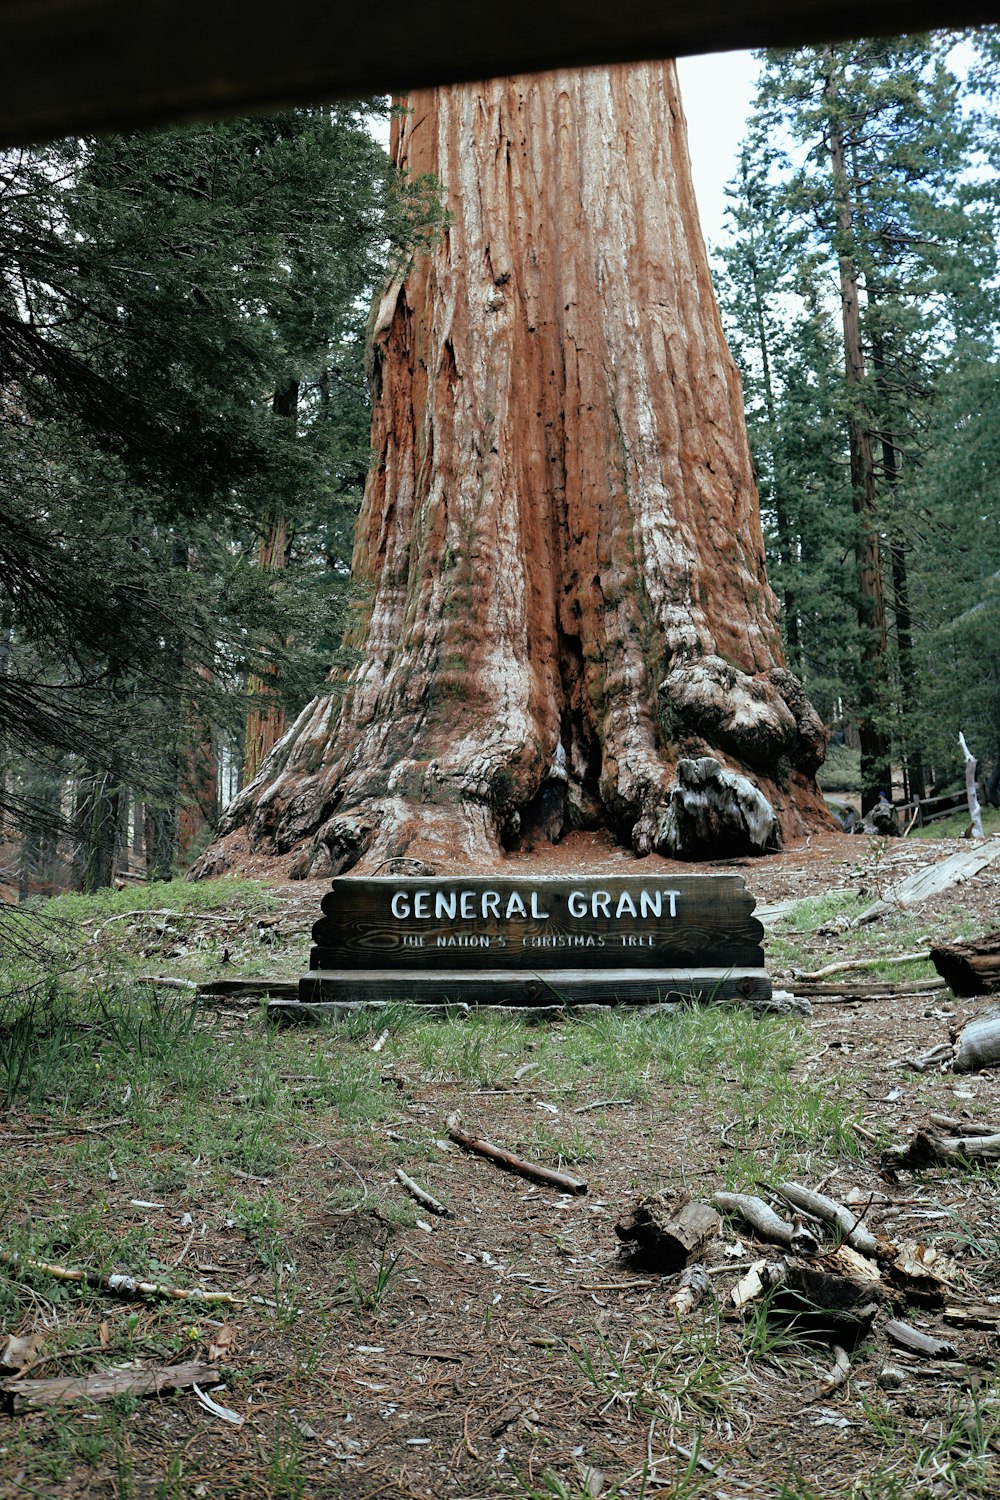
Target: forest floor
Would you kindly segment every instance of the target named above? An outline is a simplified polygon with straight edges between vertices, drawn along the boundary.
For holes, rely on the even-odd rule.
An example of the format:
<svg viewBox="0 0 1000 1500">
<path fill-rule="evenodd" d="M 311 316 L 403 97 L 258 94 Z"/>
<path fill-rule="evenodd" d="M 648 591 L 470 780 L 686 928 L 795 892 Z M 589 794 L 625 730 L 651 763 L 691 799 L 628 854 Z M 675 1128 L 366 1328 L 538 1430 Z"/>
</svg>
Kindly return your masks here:
<svg viewBox="0 0 1000 1500">
<path fill-rule="evenodd" d="M 830 925 L 913 870 L 969 846 L 956 839 L 872 841 L 831 834 L 772 858 L 735 865 L 760 904 L 795 901 L 765 938 L 776 989 L 792 971 L 844 959 L 865 959 L 853 996 L 817 996 L 811 1015 L 761 1017 L 726 1009 L 590 1014 L 538 1024 L 490 1013 L 436 1020 L 403 1006 L 314 1028 L 276 1030 L 258 1003 L 192 1003 L 189 992 L 139 982 L 142 978 L 299 977 L 325 882 L 286 882 L 280 870 L 254 869 L 255 879 L 161 886 L 52 901 L 6 927 L 8 958 L 0 985 L 0 1257 L 0 1332 L 29 1338 L 6 1355 L 28 1380 L 213 1361 L 221 1382 L 202 1386 L 228 1419 L 189 1390 L 0 1413 L 0 1498 L 300 1497 L 579 1500 L 717 1497 L 730 1500 L 1000 1496 L 1000 1177 L 995 1166 L 886 1173 L 880 1157 L 937 1111 L 972 1121 L 1000 1121 L 1000 1069 L 973 1075 L 913 1071 L 903 1060 L 940 1042 L 981 1006 L 932 988 L 918 1001 L 872 995 L 878 981 L 931 977 L 927 962 L 888 966 L 885 959 L 1000 926 L 1000 861 L 928 903 L 847 933 Z M 825 1189 L 943 1278 L 951 1308 L 978 1307 L 978 1328 L 955 1313 L 888 1295 L 840 1386 L 823 1390 L 835 1357 L 830 1342 L 780 1318 L 771 1296 L 735 1309 L 730 1293 L 753 1260 L 779 1256 L 730 1222 L 704 1252 L 711 1290 L 703 1306 L 679 1318 L 666 1304 L 677 1283 L 621 1256 L 613 1226 L 644 1194 L 667 1189 L 703 1200 L 719 1189 L 764 1190 L 785 1178 Z M 446 1137 L 452 1111 L 472 1130 L 524 1157 L 587 1179 L 587 1194 L 559 1195 L 465 1152 Z M 525 874 L 634 869 L 622 851 L 580 838 L 522 860 Z M 56 1277 L 50 1265 L 229 1294 L 229 1303 L 132 1296 Z M 891 1315 L 950 1341 L 954 1359 L 907 1356 L 885 1332 Z M 400 1167 L 451 1210 L 447 1219 L 425 1211 L 398 1183 Z"/>
</svg>

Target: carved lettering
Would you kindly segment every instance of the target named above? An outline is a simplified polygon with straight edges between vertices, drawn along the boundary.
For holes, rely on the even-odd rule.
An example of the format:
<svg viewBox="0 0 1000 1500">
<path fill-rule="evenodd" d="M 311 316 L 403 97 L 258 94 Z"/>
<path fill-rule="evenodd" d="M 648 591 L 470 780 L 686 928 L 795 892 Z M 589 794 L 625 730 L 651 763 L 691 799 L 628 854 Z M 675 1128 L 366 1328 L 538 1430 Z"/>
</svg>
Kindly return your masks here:
<svg viewBox="0 0 1000 1500">
<path fill-rule="evenodd" d="M 512 890 L 506 898 L 497 890 L 417 890 L 411 893 L 399 889 L 390 896 L 390 911 L 397 920 L 443 921 L 489 919 L 497 923 L 514 918 L 548 921 L 551 912 L 543 907 L 538 889 L 526 891 Z M 589 892 L 577 889 L 570 890 L 565 898 L 568 915 L 577 921 L 588 917 L 612 920 L 676 917 L 679 892 L 675 890 L 642 888 L 635 894 L 623 890 L 616 898 L 607 890 L 597 889 Z M 554 900 L 561 902 L 562 896 L 556 893 Z"/>
<path fill-rule="evenodd" d="M 645 917 L 652 916 L 659 918 L 662 912 L 662 892 L 658 891 L 651 892 L 644 888 L 640 891 L 640 916 Z"/>
</svg>

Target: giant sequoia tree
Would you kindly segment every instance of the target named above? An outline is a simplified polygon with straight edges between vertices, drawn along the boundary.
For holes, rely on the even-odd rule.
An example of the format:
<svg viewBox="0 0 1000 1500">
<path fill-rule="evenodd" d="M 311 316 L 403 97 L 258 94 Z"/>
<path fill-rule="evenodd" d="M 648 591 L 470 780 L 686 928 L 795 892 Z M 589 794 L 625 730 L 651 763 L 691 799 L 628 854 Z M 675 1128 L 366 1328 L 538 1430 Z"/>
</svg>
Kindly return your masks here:
<svg viewBox="0 0 1000 1500">
<path fill-rule="evenodd" d="M 738 377 L 724 341 L 698 225 L 674 66 L 668 63 L 509 79 L 415 94 L 395 128 L 394 155 L 405 172 L 435 174 L 445 186 L 450 218 L 435 249 L 384 291 L 373 327 L 374 454 L 353 559 L 364 594 L 352 640 L 360 659 L 348 677 L 303 711 L 232 808 L 225 829 L 246 825 L 252 844 L 282 853 L 298 849 L 296 872 L 368 867 L 405 854 L 451 869 L 567 826 L 609 826 L 636 850 L 693 853 L 762 846 L 820 812 L 812 775 L 822 755 L 823 730 L 784 663 L 764 557 Z M 715 808 L 699 839 L 677 813 L 677 764 L 691 804 Z M 223 842 L 201 866 L 217 870 L 235 856 Z"/>
</svg>

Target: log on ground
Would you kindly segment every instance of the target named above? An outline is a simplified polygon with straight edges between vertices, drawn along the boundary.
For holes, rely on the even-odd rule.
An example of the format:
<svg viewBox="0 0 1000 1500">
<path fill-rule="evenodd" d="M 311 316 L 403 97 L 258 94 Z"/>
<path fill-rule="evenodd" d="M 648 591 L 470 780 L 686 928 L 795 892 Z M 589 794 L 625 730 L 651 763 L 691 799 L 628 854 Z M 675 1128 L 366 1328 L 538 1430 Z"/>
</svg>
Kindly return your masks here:
<svg viewBox="0 0 1000 1500">
<path fill-rule="evenodd" d="M 720 1215 L 706 1204 L 676 1198 L 669 1194 L 656 1194 L 641 1200 L 626 1218 L 615 1225 L 615 1234 L 642 1265 L 667 1273 L 677 1271 L 692 1261 L 709 1241 L 717 1236 L 721 1225 Z"/>
<path fill-rule="evenodd" d="M 966 942 L 938 946 L 931 949 L 930 958 L 938 972 L 956 995 L 967 996 L 989 993 L 1000 993 L 1000 930 L 996 930 L 983 937 Z"/>
</svg>

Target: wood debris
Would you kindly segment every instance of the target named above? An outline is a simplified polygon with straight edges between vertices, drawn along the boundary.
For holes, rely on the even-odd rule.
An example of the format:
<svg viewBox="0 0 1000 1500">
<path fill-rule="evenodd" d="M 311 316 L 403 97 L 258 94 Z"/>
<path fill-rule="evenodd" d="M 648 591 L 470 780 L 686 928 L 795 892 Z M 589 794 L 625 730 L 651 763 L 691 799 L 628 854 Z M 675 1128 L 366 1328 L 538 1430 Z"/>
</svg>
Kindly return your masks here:
<svg viewBox="0 0 1000 1500">
<path fill-rule="evenodd" d="M 430 1212 L 442 1217 L 451 1217 L 451 1210 L 413 1180 L 400 1166 L 395 1169 L 396 1178 L 413 1198 Z"/>
<path fill-rule="evenodd" d="M 666 1307 L 678 1316 L 683 1316 L 701 1304 L 709 1289 L 710 1282 L 707 1272 L 702 1264 L 692 1264 L 681 1273 L 676 1290 L 667 1298 Z"/>
<path fill-rule="evenodd" d="M 711 1206 L 669 1193 L 661 1193 L 641 1199 L 628 1216 L 615 1225 L 615 1234 L 643 1264 L 667 1273 L 678 1270 L 691 1262 L 711 1239 L 716 1237 L 721 1226 L 720 1215 Z"/>
<path fill-rule="evenodd" d="M 876 960 L 867 958 L 841 960 L 829 963 L 814 971 L 794 971 L 793 977 L 796 982 L 805 982 L 809 983 L 821 981 L 833 974 L 853 970 L 861 970 L 870 968 L 877 962 L 881 964 L 899 964 L 930 960 L 930 954 L 927 949 L 916 952 L 888 957 L 880 957 Z"/>
<path fill-rule="evenodd" d="M 829 1395 L 845 1383 L 851 1371 L 851 1362 L 847 1351 L 839 1345 L 834 1345 L 835 1363 L 826 1376 L 818 1382 L 813 1395 L 813 1399 L 819 1399 Z"/>
<path fill-rule="evenodd" d="M 218 1368 L 200 1363 L 187 1363 L 182 1365 L 157 1367 L 152 1369 L 127 1369 L 98 1372 L 90 1375 L 45 1379 L 13 1379 L 0 1381 L 0 1389 L 7 1398 L 11 1410 L 14 1414 L 27 1410 L 82 1401 L 95 1402 L 106 1401 L 122 1395 L 145 1396 L 219 1382 Z"/>
<path fill-rule="evenodd" d="M 0 1261 L 15 1271 L 26 1271 L 50 1276 L 60 1281 L 80 1283 L 124 1297 L 158 1297 L 166 1299 L 196 1301 L 209 1304 L 242 1305 L 242 1299 L 225 1292 L 207 1291 L 197 1287 L 185 1289 L 174 1288 L 158 1283 L 143 1281 L 123 1273 L 104 1274 L 84 1269 L 69 1268 L 22 1255 L 17 1252 L 0 1250 Z"/>
<path fill-rule="evenodd" d="M 925 1355 L 937 1359 L 953 1359 L 958 1357 L 958 1352 L 955 1346 L 948 1341 L 926 1334 L 899 1320 L 890 1320 L 885 1326 L 886 1335 L 900 1346 L 911 1352 Z"/>
<path fill-rule="evenodd" d="M 962 1029 L 957 1038 L 957 1048 L 952 1066 L 954 1072 L 970 1072 L 1000 1064 L 1000 1007 L 993 1007 L 987 1012 L 970 1020 Z"/>
<path fill-rule="evenodd" d="M 453 1114 L 447 1118 L 447 1129 L 450 1139 L 467 1149 L 492 1161 L 499 1166 L 527 1178 L 570 1194 L 586 1194 L 588 1187 L 586 1181 L 565 1174 L 524 1160 L 493 1144 L 461 1129 L 458 1114 Z"/>
<path fill-rule="evenodd" d="M 794 1207 L 840 1230 L 847 1242 L 864 1255 L 875 1256 L 877 1249 L 876 1238 L 848 1208 L 823 1194 L 793 1182 L 785 1182 L 775 1186 L 775 1191 Z"/>
<path fill-rule="evenodd" d="M 750 1268 L 733 1288 L 730 1295 L 734 1306 L 739 1310 L 766 1292 L 784 1284 L 788 1270 L 783 1261 L 770 1262 L 762 1259 L 753 1263 Z"/>
<path fill-rule="evenodd" d="M 937 946 L 930 950 L 929 957 L 938 973 L 956 995 L 967 996 L 1000 992 L 1000 930 L 995 930 L 981 938 L 966 942 Z"/>
<path fill-rule="evenodd" d="M 723 1211 L 737 1216 L 752 1229 L 759 1238 L 792 1250 L 796 1254 L 809 1256 L 818 1253 L 820 1241 L 797 1215 L 792 1224 L 784 1220 L 761 1198 L 741 1193 L 717 1192 L 712 1196 L 712 1203 Z"/>
<path fill-rule="evenodd" d="M 1000 857 L 1000 838 L 994 837 L 986 842 L 952 856 L 939 863 L 916 872 L 890 891 L 885 898 L 877 900 L 855 916 L 829 924 L 828 930 L 841 931 L 865 925 L 901 908 L 918 904 L 972 877 Z"/>
<path fill-rule="evenodd" d="M 949 1117 L 932 1116 L 927 1126 L 917 1130 L 908 1142 L 882 1152 L 882 1166 L 891 1172 L 903 1169 L 912 1171 L 939 1165 L 963 1167 L 979 1163 L 1000 1160 L 1000 1129 L 967 1124 Z"/>
</svg>

